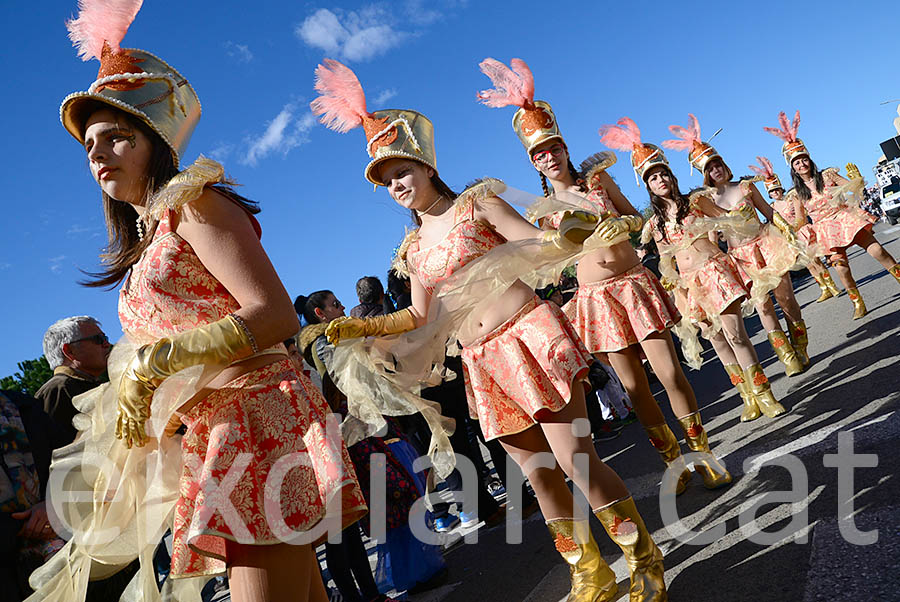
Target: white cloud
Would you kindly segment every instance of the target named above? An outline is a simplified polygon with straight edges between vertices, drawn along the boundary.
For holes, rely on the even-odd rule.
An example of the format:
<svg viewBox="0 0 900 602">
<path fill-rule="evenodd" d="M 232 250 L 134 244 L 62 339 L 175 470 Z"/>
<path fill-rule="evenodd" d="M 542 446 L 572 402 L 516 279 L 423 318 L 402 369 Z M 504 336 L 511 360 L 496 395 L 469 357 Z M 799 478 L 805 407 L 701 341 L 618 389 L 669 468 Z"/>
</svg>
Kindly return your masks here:
<svg viewBox="0 0 900 602">
<path fill-rule="evenodd" d="M 48 260 L 50 264 L 50 271 L 56 274 L 62 273 L 62 262 L 66 259 L 66 255 L 58 255 L 60 256 L 53 257 Z"/>
<path fill-rule="evenodd" d="M 385 104 L 389 100 L 393 98 L 397 95 L 397 91 L 394 87 L 389 89 L 386 89 L 375 95 L 373 99 L 373 106 L 377 108 L 382 108 L 379 106 Z"/>
<path fill-rule="evenodd" d="M 315 118 L 308 110 L 298 117 L 295 113 L 297 107 L 292 103 L 288 103 L 273 120 L 268 123 L 265 131 L 259 137 L 249 137 L 246 141 L 247 151 L 241 162 L 247 165 L 256 166 L 259 160 L 275 152 L 279 152 L 283 156 L 293 149 L 309 141 L 308 133 L 315 123 Z"/>
<path fill-rule="evenodd" d="M 66 232 L 67 235 L 72 236 L 80 236 L 90 234 L 90 238 L 95 238 L 100 236 L 100 228 L 94 227 L 84 226 L 80 224 L 72 224 Z"/>
<path fill-rule="evenodd" d="M 234 145 L 226 142 L 219 142 L 207 153 L 209 157 L 221 163 L 223 163 L 231 154 L 234 149 Z"/>
<path fill-rule="evenodd" d="M 366 61 L 380 55 L 397 46 L 412 34 L 393 28 L 396 17 L 380 7 L 373 5 L 364 7 L 358 11 L 350 11 L 319 9 L 295 28 L 295 33 L 303 42 L 312 47 L 321 49 L 326 53 L 347 61 Z"/>
<path fill-rule="evenodd" d="M 247 45 L 235 43 L 236 42 L 228 41 L 223 44 L 228 56 L 235 59 L 239 63 L 248 63 L 253 60 L 254 55 Z"/>
</svg>

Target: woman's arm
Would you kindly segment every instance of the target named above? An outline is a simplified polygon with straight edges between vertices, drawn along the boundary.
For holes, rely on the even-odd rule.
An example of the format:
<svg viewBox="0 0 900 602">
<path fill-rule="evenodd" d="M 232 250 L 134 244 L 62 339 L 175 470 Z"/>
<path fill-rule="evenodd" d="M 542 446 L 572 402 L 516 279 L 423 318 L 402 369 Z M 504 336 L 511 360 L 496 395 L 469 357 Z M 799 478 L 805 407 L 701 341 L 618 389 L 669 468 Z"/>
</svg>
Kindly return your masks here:
<svg viewBox="0 0 900 602">
<path fill-rule="evenodd" d="M 264 250 L 246 211 L 237 204 L 208 187 L 199 198 L 183 208 L 175 228 L 176 233 L 189 243 L 205 267 L 229 292 L 238 302 L 240 309 L 235 313 L 241 317 L 253 335 L 260 349 L 274 345 L 295 334 L 299 329 L 299 322 L 289 296 Z"/>
<path fill-rule="evenodd" d="M 604 190 L 609 197 L 619 214 L 623 216 L 628 215 L 633 215 L 642 216 L 624 195 L 618 186 L 609 174 L 605 170 L 598 175 Z"/>
<path fill-rule="evenodd" d="M 426 323 L 431 301 L 431 296 L 426 290 L 415 273 L 410 273 L 410 288 L 412 304 L 409 308 L 416 322 L 416 327 L 420 327 Z"/>
<path fill-rule="evenodd" d="M 494 195 L 479 201 L 475 205 L 475 218 L 480 219 L 490 224 L 493 229 L 507 240 L 511 241 L 538 238 L 542 237 L 542 231 L 530 223 L 507 203 Z"/>
<path fill-rule="evenodd" d="M 755 208 L 765 217 L 767 221 L 772 221 L 774 211 L 770 205 L 762 198 L 761 194 L 755 184 L 751 182 L 748 185 L 750 199 Z"/>
</svg>

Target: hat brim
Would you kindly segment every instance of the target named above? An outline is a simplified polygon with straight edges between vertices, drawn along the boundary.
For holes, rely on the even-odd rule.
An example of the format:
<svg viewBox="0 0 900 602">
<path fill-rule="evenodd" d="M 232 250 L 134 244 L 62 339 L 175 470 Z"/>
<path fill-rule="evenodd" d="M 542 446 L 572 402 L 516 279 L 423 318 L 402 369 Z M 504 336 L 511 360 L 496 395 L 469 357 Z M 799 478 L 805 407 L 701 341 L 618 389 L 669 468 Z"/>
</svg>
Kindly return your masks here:
<svg viewBox="0 0 900 602">
<path fill-rule="evenodd" d="M 438 173 L 437 167 L 429 162 L 422 160 L 421 156 L 417 156 L 403 151 L 391 151 L 369 162 L 364 171 L 365 178 L 370 182 L 377 186 L 387 186 L 381 177 L 379 168 L 383 162 L 393 159 L 405 159 L 417 162 L 433 169 L 436 176 Z"/>
</svg>

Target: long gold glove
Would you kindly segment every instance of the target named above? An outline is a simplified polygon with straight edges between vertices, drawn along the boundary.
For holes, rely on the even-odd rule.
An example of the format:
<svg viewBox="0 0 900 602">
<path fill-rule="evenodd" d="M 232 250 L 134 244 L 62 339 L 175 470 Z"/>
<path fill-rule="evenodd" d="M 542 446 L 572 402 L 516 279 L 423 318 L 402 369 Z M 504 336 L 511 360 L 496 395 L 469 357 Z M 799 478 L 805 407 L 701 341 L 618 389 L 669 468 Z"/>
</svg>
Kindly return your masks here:
<svg viewBox="0 0 900 602">
<path fill-rule="evenodd" d="M 325 333 L 328 341 L 333 344 L 337 344 L 342 340 L 370 336 L 376 336 L 398 334 L 412 330 L 416 328 L 416 320 L 409 308 L 384 315 L 365 318 L 358 318 L 346 317 L 338 318 L 329 323 Z"/>
<path fill-rule="evenodd" d="M 597 215 L 584 211 L 564 211 L 558 230 L 545 231 L 542 236 L 543 240 L 563 250 L 580 245 L 593 233 L 600 219 Z"/>
<path fill-rule="evenodd" d="M 776 211 L 773 211 L 773 216 L 771 222 L 784 236 L 787 241 L 793 245 L 796 241 L 796 234 L 794 230 L 787 220 Z"/>
<path fill-rule="evenodd" d="M 597 228 L 597 234 L 603 241 L 611 241 L 623 234 L 634 232 L 640 232 L 643 226 L 643 220 L 640 216 L 632 215 L 627 215 L 618 217 L 610 217 L 602 221 Z"/>
<path fill-rule="evenodd" d="M 145 422 L 150 416 L 150 409 L 153 393 L 166 378 L 188 367 L 200 364 L 226 365 L 252 355 L 255 345 L 252 336 L 240 320 L 232 314 L 220 320 L 192 330 L 159 340 L 154 343 L 140 347 L 121 378 L 118 390 L 118 415 L 116 429 L 117 438 L 124 439 L 128 449 L 133 445 L 143 446 L 148 438 L 145 431 Z"/>
</svg>

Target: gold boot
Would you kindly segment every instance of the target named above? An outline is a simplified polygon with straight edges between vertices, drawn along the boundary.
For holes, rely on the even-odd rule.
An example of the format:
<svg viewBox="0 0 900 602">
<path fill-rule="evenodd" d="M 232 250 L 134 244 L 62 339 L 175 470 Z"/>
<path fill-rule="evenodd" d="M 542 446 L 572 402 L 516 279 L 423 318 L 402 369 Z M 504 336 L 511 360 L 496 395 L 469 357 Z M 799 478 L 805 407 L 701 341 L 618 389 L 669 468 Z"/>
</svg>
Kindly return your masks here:
<svg viewBox="0 0 900 602">
<path fill-rule="evenodd" d="M 859 293 L 857 287 L 847 288 L 848 295 L 854 307 L 854 312 L 852 318 L 854 320 L 860 319 L 867 314 L 867 309 L 863 300 Z"/>
<path fill-rule="evenodd" d="M 888 269 L 889 273 L 900 283 L 900 263 L 895 263 L 892 267 Z"/>
<path fill-rule="evenodd" d="M 738 390 L 743 402 L 743 408 L 740 419 L 743 422 L 751 421 L 760 417 L 761 412 L 745 378 L 742 370 L 738 364 L 727 364 L 724 368 L 730 379 L 733 386 Z"/>
<path fill-rule="evenodd" d="M 789 377 L 796 375 L 804 371 L 804 367 L 796 353 L 787 336 L 782 330 L 777 330 L 768 333 L 768 339 L 778 359 L 784 364 L 785 374 Z"/>
<path fill-rule="evenodd" d="M 653 540 L 637 510 L 633 499 L 630 497 L 593 512 L 614 542 L 623 550 L 630 572 L 629 602 L 666 602 L 668 598 L 664 578 L 663 556 Z"/>
<path fill-rule="evenodd" d="M 603 559 L 596 542 L 591 533 L 588 521 L 569 518 L 558 518 L 545 522 L 554 540 L 555 547 L 569 566 L 571 582 L 571 588 L 566 602 L 606 602 L 617 597 L 618 590 L 615 574 Z"/>
<path fill-rule="evenodd" d="M 808 368 L 810 364 L 810 359 L 807 351 L 809 342 L 807 327 L 802 319 L 795 323 L 787 320 L 789 329 L 790 339 L 796 354 L 805 368 Z"/>
<path fill-rule="evenodd" d="M 770 418 L 773 418 L 786 412 L 786 410 L 775 398 L 771 391 L 770 385 L 761 365 L 758 363 L 747 367 L 745 370 L 745 377 L 752 393 L 756 399 L 758 405 L 763 414 Z"/>
<path fill-rule="evenodd" d="M 839 288 L 836 285 L 826 266 L 824 273 L 823 271 L 822 277 L 827 287 L 831 293 L 835 297 L 840 296 L 841 292 Z"/>
<path fill-rule="evenodd" d="M 713 489 L 722 487 L 732 482 L 732 477 L 725 467 L 712 453 L 709 446 L 707 434 L 702 424 L 699 412 L 695 412 L 684 417 L 677 419 L 684 433 L 687 445 L 693 452 L 704 454 L 704 459 L 694 462 L 695 470 L 701 474 L 706 488 Z"/>
<path fill-rule="evenodd" d="M 816 303 L 820 303 L 826 301 L 834 296 L 832 292 L 829 288 L 823 277 L 810 272 L 812 276 L 819 286 L 821 290 L 821 295 L 816 301 Z"/>
<path fill-rule="evenodd" d="M 687 466 L 681 453 L 678 441 L 666 422 L 662 424 L 650 427 L 644 427 L 651 444 L 660 454 L 667 467 L 673 467 L 682 469 L 675 488 L 674 494 L 679 496 L 685 489 L 692 476 L 692 472 Z"/>
</svg>

